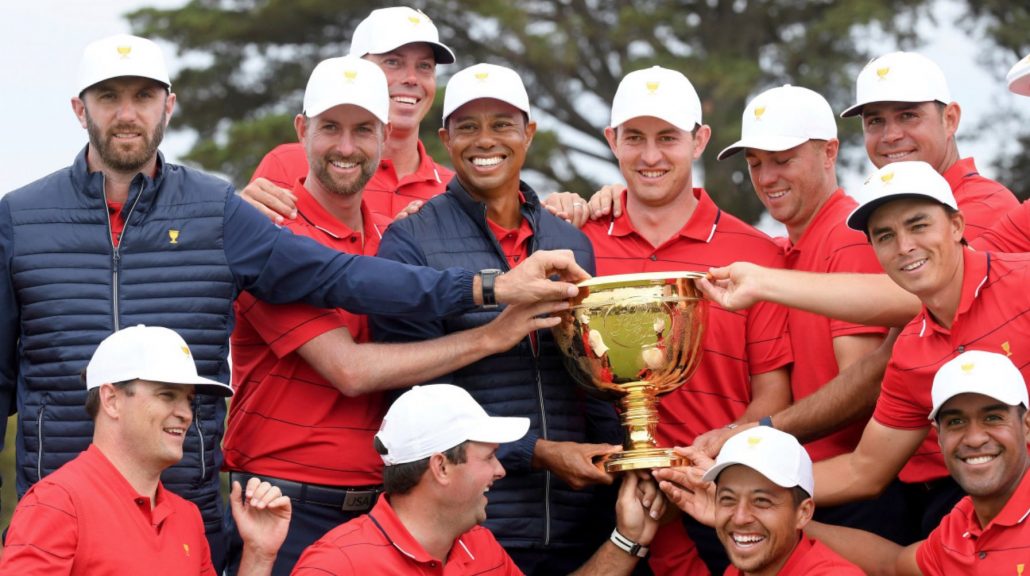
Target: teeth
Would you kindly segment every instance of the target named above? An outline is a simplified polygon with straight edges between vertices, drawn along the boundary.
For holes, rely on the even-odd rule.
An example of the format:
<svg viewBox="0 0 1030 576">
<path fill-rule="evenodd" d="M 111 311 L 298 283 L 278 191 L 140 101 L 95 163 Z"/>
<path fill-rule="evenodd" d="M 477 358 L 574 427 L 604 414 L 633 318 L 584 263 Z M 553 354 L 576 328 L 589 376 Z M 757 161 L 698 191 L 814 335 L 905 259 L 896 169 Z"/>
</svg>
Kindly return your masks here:
<svg viewBox="0 0 1030 576">
<path fill-rule="evenodd" d="M 490 158 L 478 157 L 472 158 L 472 163 L 477 166 L 493 166 L 498 164 L 502 162 L 503 158 L 498 156 L 494 157 L 488 157 Z"/>
<path fill-rule="evenodd" d="M 165 431 L 169 433 L 177 435 L 181 435 L 185 434 L 185 430 L 181 428 L 166 428 Z"/>
<path fill-rule="evenodd" d="M 996 457 L 993 456 L 979 456 L 965 459 L 965 462 L 969 464 L 982 464 L 991 461 Z"/>
<path fill-rule="evenodd" d="M 926 261 L 925 259 L 922 259 L 902 267 L 902 271 L 911 271 L 916 269 L 922 266 Z"/>
<path fill-rule="evenodd" d="M 666 173 L 666 171 L 650 170 L 643 170 L 639 172 L 645 177 L 648 178 L 656 178 L 660 177 Z"/>
<path fill-rule="evenodd" d="M 771 198 L 772 199 L 776 199 L 780 198 L 785 195 L 786 195 L 787 191 L 788 190 L 784 190 L 780 191 L 772 192 L 767 193 L 767 197 Z"/>
<path fill-rule="evenodd" d="M 896 160 L 904 157 L 908 155 L 908 153 L 906 152 L 900 152 L 896 153 L 893 153 L 884 155 L 890 160 Z"/>
<path fill-rule="evenodd" d="M 343 169 L 349 169 L 357 166 L 357 162 L 330 161 L 333 166 Z"/>
<path fill-rule="evenodd" d="M 764 537 L 759 535 L 745 535 L 733 534 L 732 537 L 734 541 L 738 544 L 744 545 L 748 545 L 756 543 L 764 540 Z"/>
<path fill-rule="evenodd" d="M 399 103 L 415 105 L 418 101 L 415 97 L 398 96 L 393 96 L 392 100 Z"/>
</svg>

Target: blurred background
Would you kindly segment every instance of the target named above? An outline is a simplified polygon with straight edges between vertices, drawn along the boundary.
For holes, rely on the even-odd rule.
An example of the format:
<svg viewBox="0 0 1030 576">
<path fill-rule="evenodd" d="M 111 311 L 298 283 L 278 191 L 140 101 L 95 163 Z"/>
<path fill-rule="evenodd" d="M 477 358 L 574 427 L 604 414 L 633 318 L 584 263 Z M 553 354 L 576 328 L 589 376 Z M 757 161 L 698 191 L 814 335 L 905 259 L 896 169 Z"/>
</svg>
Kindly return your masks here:
<svg viewBox="0 0 1030 576">
<path fill-rule="evenodd" d="M 717 163 L 714 154 L 737 139 L 745 102 L 761 91 L 787 82 L 820 91 L 838 112 L 852 103 L 855 77 L 869 58 L 896 49 L 919 50 L 940 64 L 963 111 L 958 138 L 961 155 L 976 157 L 980 171 L 1010 187 L 1021 198 L 1030 197 L 1030 100 L 1009 94 L 1003 80 L 1011 65 L 1030 52 L 1030 2 L 997 0 L 636 0 L 627 3 L 602 0 L 412 0 L 406 4 L 426 11 L 459 61 L 439 69 L 437 104 L 422 126 L 424 142 L 438 161 L 447 159 L 435 135 L 447 76 L 480 60 L 507 65 L 522 72 L 540 128 L 528 160 L 527 180 L 539 191 L 568 190 L 587 196 L 600 185 L 621 178 L 602 136 L 618 81 L 629 71 L 657 64 L 683 71 L 698 90 L 714 139 L 695 173 L 721 207 L 775 235 L 779 228 L 764 219 L 741 157 Z M 0 10 L 0 166 L 0 195 L 71 163 L 87 138 L 69 109 L 79 55 L 88 41 L 126 31 L 156 39 L 166 50 L 179 103 L 162 149 L 169 160 L 215 171 L 242 187 L 263 155 L 277 144 L 293 140 L 292 116 L 299 112 L 306 78 L 318 60 L 348 53 L 350 31 L 372 9 L 396 4 L 361 0 L 39 0 L 4 3 Z M 838 120 L 842 144 L 841 178 L 845 188 L 855 188 L 871 168 L 861 143 L 859 120 Z M 13 448 L 1 454 L 3 527 L 14 505 Z"/>
</svg>

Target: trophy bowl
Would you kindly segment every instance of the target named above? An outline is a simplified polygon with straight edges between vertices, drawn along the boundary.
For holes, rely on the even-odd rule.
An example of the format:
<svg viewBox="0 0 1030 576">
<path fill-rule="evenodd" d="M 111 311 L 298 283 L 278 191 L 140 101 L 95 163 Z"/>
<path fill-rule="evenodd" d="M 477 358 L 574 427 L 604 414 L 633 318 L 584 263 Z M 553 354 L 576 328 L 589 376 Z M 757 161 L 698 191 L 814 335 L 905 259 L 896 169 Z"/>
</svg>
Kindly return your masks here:
<svg viewBox="0 0 1030 576">
<path fill-rule="evenodd" d="M 704 276 L 701 272 L 661 272 L 594 277 L 579 284 L 580 291 L 568 310 L 561 312 L 562 322 L 552 329 L 569 373 L 576 382 L 594 396 L 620 403 L 622 424 L 626 431 L 624 450 L 609 457 L 605 463 L 606 471 L 612 472 L 682 465 L 687 463 L 668 448 L 660 447 L 654 437 L 658 422 L 658 397 L 676 389 L 692 376 L 700 362 L 704 333 L 707 325 L 708 305 L 693 281 Z"/>
</svg>

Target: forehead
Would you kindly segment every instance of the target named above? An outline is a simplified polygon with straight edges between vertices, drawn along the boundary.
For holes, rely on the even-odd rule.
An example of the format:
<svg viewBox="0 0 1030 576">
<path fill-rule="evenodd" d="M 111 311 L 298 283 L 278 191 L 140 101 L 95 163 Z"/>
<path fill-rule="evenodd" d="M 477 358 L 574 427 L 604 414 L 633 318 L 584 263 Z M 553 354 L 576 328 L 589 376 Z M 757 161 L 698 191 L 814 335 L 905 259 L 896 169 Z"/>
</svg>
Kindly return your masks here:
<svg viewBox="0 0 1030 576">
<path fill-rule="evenodd" d="M 479 98 L 464 104 L 458 108 L 450 115 L 449 119 L 457 119 L 480 115 L 499 116 L 520 116 L 524 113 L 520 109 L 506 102 L 491 98 Z"/>
<path fill-rule="evenodd" d="M 357 124 L 372 123 L 379 124 L 377 117 L 365 108 L 351 104 L 341 104 L 328 109 L 317 116 L 313 117 L 316 123 L 324 123 L 329 122 L 343 124 Z"/>
<path fill-rule="evenodd" d="M 136 385 L 155 393 L 166 390 L 187 395 L 195 393 L 195 386 L 191 384 L 178 384 L 145 380 L 141 379 L 136 381 Z"/>
<path fill-rule="evenodd" d="M 390 56 L 415 59 L 429 59 L 435 61 L 435 53 L 429 44 L 424 42 L 415 42 L 402 45 L 388 52 L 377 54 L 369 54 L 365 56 L 377 57 L 380 59 Z"/>
<path fill-rule="evenodd" d="M 648 116 L 641 116 L 627 120 L 618 127 L 618 131 L 648 134 L 671 133 L 681 133 L 688 134 L 667 121 L 656 117 Z"/>
<path fill-rule="evenodd" d="M 890 223 L 897 220 L 906 220 L 920 213 L 925 213 L 932 218 L 945 215 L 945 211 L 943 205 L 931 199 L 923 197 L 907 197 L 889 201 L 876 208 L 868 218 L 868 229 L 886 226 Z"/>
<path fill-rule="evenodd" d="M 890 101 L 886 102 L 877 102 L 869 103 L 863 106 L 861 114 L 863 118 L 870 116 L 879 116 L 895 114 L 899 112 L 912 110 L 925 111 L 930 108 L 935 107 L 935 102 L 899 102 Z"/>
<path fill-rule="evenodd" d="M 952 397 L 941 406 L 940 413 L 951 411 L 965 413 L 975 413 L 983 410 L 989 407 L 1003 406 L 1013 410 L 1015 406 L 1010 406 L 1001 401 L 990 396 L 977 393 L 963 393 Z"/>
<path fill-rule="evenodd" d="M 791 490 L 779 486 L 757 471 L 745 465 L 738 464 L 728 467 L 720 473 L 717 479 L 717 483 L 719 490 L 729 489 L 737 493 L 762 492 L 787 497 Z"/>
<path fill-rule="evenodd" d="M 808 140 L 799 145 L 785 150 L 777 151 L 764 150 L 755 148 L 745 148 L 745 156 L 749 158 L 764 158 L 779 155 L 789 156 L 811 154 L 815 154 L 815 147 L 809 145 L 818 141 Z"/>
<path fill-rule="evenodd" d="M 152 79 L 134 76 L 125 76 L 108 79 L 97 83 L 84 90 L 84 94 L 88 94 L 92 92 L 111 92 L 138 91 L 147 88 L 164 91 L 168 88 L 165 85 Z"/>
</svg>

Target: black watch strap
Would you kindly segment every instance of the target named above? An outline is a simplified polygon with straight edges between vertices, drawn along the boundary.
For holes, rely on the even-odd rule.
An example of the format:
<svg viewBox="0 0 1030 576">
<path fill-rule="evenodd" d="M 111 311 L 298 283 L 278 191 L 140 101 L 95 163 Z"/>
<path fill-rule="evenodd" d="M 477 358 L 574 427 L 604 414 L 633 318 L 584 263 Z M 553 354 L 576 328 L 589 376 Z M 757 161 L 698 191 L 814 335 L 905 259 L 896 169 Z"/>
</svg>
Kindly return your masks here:
<svg viewBox="0 0 1030 576">
<path fill-rule="evenodd" d="M 481 284 L 482 304 L 483 308 L 489 309 L 498 307 L 495 291 L 495 282 L 497 277 L 504 272 L 498 269 L 485 269 L 480 271 Z"/>
</svg>

